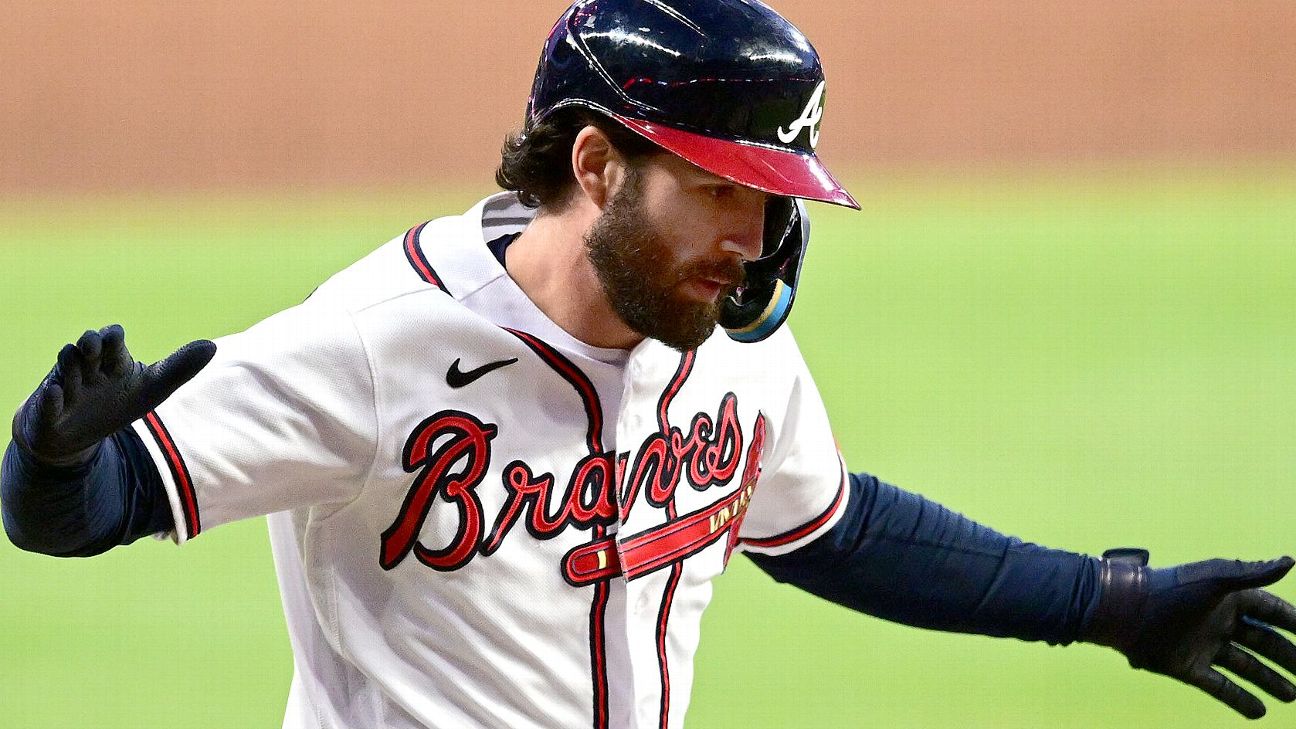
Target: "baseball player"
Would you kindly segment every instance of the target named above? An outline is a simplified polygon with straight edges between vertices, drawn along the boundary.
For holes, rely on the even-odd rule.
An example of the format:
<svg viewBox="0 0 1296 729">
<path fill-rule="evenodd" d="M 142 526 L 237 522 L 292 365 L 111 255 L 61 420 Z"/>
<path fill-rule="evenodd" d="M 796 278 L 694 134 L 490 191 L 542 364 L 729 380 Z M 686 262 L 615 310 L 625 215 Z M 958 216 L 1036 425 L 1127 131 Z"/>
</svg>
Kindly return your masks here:
<svg viewBox="0 0 1296 729">
<path fill-rule="evenodd" d="M 1133 664 L 1198 687 L 1249 718 L 1264 715 L 1263 703 L 1238 684 L 1247 681 L 1284 702 L 1296 698 L 1296 686 L 1259 658 L 1296 671 L 1296 648 L 1278 630 L 1296 630 L 1296 609 L 1261 589 L 1287 574 L 1291 558 L 1252 563 L 1217 560 L 1154 570 L 1141 550 L 1114 551 L 1099 559 L 1011 539 L 868 475 L 848 472 L 834 443 L 822 401 L 784 321 L 792 304 L 810 227 L 802 199 L 858 207 L 815 155 L 826 96 L 821 62 L 804 35 L 756 0 L 578 0 L 558 21 L 544 45 L 522 132 L 508 140 L 496 180 L 506 189 L 460 215 L 419 224 L 325 282 L 304 302 L 233 336 L 193 342 L 151 367 L 133 360 L 117 325 L 89 332 L 59 353 L 57 364 L 16 414 L 3 472 L 4 526 L 15 545 L 56 556 L 88 556 L 157 532 L 182 544 L 225 522 L 267 514 L 295 663 L 284 727 L 680 727 L 685 719 L 701 618 L 716 578 L 739 551 L 776 578 L 864 612 L 917 626 L 1062 643 L 1089 641 L 1115 647 Z"/>
</svg>

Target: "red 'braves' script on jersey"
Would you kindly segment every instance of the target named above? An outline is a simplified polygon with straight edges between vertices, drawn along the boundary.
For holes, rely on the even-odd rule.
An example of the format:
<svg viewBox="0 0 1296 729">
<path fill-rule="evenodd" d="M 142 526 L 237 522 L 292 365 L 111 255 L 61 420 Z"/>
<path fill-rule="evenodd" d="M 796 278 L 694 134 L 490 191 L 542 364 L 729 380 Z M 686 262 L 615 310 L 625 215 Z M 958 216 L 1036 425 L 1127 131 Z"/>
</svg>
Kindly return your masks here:
<svg viewBox="0 0 1296 729">
<path fill-rule="evenodd" d="M 380 563 L 384 569 L 393 569 L 413 549 L 420 562 L 434 569 L 445 571 L 460 568 L 471 559 L 482 530 L 483 518 L 480 500 L 474 490 L 486 474 L 490 458 L 490 442 L 497 432 L 496 425 L 483 423 L 472 415 L 457 411 L 443 411 L 426 419 L 414 430 L 404 446 L 403 468 L 408 472 L 419 471 L 395 521 L 382 535 Z M 459 507 L 460 523 L 457 538 L 444 549 L 430 550 L 417 542 L 417 535 L 438 493 Z M 429 456 L 430 446 L 446 437 L 445 442 Z"/>
<path fill-rule="evenodd" d="M 765 437 L 764 415 L 758 415 L 739 490 L 706 508 L 674 519 L 624 540 L 619 551 L 613 538 L 600 539 L 569 551 L 564 560 L 564 577 L 572 585 L 581 586 L 623 574 L 627 580 L 632 580 L 685 558 L 719 539 L 723 534 L 728 533 L 724 560 L 726 564 L 739 541 L 739 530 L 760 474 L 760 459 Z"/>
<path fill-rule="evenodd" d="M 519 520 L 536 539 L 550 539 L 572 526 L 580 530 L 617 523 L 616 489 L 629 453 L 618 459 L 613 452 L 589 454 L 576 464 L 554 504 L 554 474 L 536 473 L 528 464 L 516 459 L 505 466 L 500 479 L 509 495 L 489 534 L 483 539 L 484 515 L 477 490 L 489 467 L 492 440 L 498 432 L 497 426 L 460 411 L 444 411 L 422 421 L 405 442 L 403 465 L 408 472 L 419 471 L 392 525 L 382 534 L 380 563 L 384 569 L 393 569 L 412 551 L 421 563 L 436 570 L 448 571 L 464 567 L 476 554 L 493 555 Z M 650 434 L 637 450 L 622 499 L 626 514 L 642 489 L 652 506 L 662 508 L 669 504 L 683 477 L 697 492 L 730 482 L 738 470 L 745 438 L 737 415 L 737 399 L 733 392 L 724 394 L 715 416 L 699 412 L 693 417 L 687 435 L 676 426 Z M 458 506 L 459 524 L 451 543 L 433 550 L 417 541 L 419 532 L 437 495 Z M 718 515 L 740 500 L 745 505 L 748 497 L 739 493 L 712 509 Z M 693 551 L 678 551 L 678 543 L 672 554 L 661 555 L 664 565 Z M 763 441 L 763 418 L 757 416 L 758 443 Z M 755 468 L 750 457 L 747 470 Z"/>
</svg>

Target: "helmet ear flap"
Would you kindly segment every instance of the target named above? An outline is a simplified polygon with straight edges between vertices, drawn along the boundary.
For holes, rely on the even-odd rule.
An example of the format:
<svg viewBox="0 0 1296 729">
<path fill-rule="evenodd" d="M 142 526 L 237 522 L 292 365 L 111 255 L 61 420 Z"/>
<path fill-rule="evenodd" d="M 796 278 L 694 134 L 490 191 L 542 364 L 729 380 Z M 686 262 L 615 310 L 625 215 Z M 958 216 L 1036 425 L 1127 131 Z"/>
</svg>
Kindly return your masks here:
<svg viewBox="0 0 1296 729">
<path fill-rule="evenodd" d="M 809 220 L 804 202 L 799 199 L 772 195 L 767 202 L 765 214 L 765 236 L 762 257 L 744 264 L 746 279 L 744 286 L 736 293 L 722 301 L 719 322 L 730 338 L 740 342 L 755 342 L 767 338 L 788 318 L 793 302 L 810 230 Z"/>
</svg>

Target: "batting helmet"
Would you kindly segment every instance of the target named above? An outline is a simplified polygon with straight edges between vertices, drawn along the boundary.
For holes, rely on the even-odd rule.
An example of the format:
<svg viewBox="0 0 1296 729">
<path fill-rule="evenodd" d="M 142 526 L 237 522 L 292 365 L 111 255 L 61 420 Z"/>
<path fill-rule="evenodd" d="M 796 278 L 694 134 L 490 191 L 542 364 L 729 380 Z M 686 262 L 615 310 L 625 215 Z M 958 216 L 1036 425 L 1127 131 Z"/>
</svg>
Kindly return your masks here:
<svg viewBox="0 0 1296 729">
<path fill-rule="evenodd" d="M 760 259 L 746 263 L 746 281 L 742 289 L 722 302 L 719 322 L 733 339 L 750 343 L 770 336 L 790 313 L 809 232 L 809 221 L 799 197 L 859 208 L 855 200 L 826 169 L 816 155 L 825 98 L 825 80 L 818 54 L 799 29 L 758 0 L 577 0 L 555 24 L 542 51 L 527 109 L 525 131 L 559 109 L 577 106 L 601 113 L 663 148 L 720 177 L 771 194 L 766 212 L 764 249 Z"/>
<path fill-rule="evenodd" d="M 579 106 L 601 112 L 667 150 L 718 176 L 772 194 L 860 207 L 824 167 L 815 154 L 823 110 L 825 80 L 818 55 L 804 35 L 785 19 L 757 0 L 577 0 L 556 23 L 543 49 L 527 110 L 526 126 L 530 127 L 560 108 Z"/>
</svg>

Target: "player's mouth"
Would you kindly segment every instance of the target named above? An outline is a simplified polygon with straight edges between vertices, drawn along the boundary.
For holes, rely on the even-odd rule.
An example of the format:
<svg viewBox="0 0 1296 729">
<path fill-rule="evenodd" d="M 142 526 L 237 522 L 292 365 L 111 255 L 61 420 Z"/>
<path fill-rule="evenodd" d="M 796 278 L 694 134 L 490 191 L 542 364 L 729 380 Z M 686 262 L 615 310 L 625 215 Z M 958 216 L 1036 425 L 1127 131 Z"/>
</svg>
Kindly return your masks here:
<svg viewBox="0 0 1296 729">
<path fill-rule="evenodd" d="M 731 291 L 740 284 L 727 277 L 708 276 L 692 276 L 683 282 L 683 287 L 688 294 L 697 299 L 713 302 L 721 295 Z"/>
<path fill-rule="evenodd" d="M 702 278 L 691 278 L 686 281 L 686 286 L 697 298 L 714 301 L 719 295 L 723 287 L 723 283 L 712 279 Z"/>
<path fill-rule="evenodd" d="M 718 258 L 710 260 L 700 260 L 682 267 L 678 272 L 679 280 L 678 287 L 689 298 L 714 304 L 720 296 L 729 294 L 745 283 L 745 271 L 739 259 L 726 259 Z"/>
</svg>

